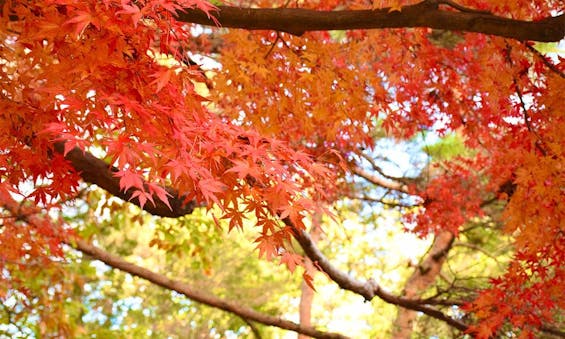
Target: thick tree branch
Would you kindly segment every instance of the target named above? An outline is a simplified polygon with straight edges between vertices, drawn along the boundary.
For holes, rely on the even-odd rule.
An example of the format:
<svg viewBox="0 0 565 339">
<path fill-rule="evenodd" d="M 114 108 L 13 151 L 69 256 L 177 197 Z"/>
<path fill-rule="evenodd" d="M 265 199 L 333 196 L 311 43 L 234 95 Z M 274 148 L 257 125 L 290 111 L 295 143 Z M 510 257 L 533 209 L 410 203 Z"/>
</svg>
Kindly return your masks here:
<svg viewBox="0 0 565 339">
<path fill-rule="evenodd" d="M 428 0 L 411 6 L 404 6 L 400 12 L 392 11 L 388 8 L 372 10 L 321 11 L 296 8 L 244 8 L 224 6 L 219 6 L 216 11 L 210 11 L 211 16 L 197 9 L 186 9 L 178 12 L 178 19 L 185 22 L 216 26 L 213 16 L 221 27 L 234 28 L 240 28 L 250 30 L 273 30 L 285 32 L 296 35 L 300 35 L 308 31 L 366 29 L 418 27 L 426 27 L 445 30 L 473 32 L 504 37 L 522 41 L 529 40 L 549 42 L 561 40 L 565 34 L 565 13 L 555 17 L 550 17 L 535 22 L 510 19 L 482 12 L 468 10 L 459 12 L 442 10 L 439 5 L 445 3 L 437 0 Z"/>
<path fill-rule="evenodd" d="M 340 334 L 319 331 L 311 327 L 303 326 L 281 318 L 264 314 L 230 301 L 213 296 L 194 289 L 189 285 L 180 281 L 167 278 L 167 277 L 126 261 L 120 257 L 111 254 L 82 240 L 78 239 L 70 244 L 78 250 L 95 259 L 99 260 L 112 267 L 149 281 L 159 286 L 184 295 L 190 299 L 203 304 L 235 314 L 245 319 L 307 335 L 316 338 L 348 338 Z"/>
<path fill-rule="evenodd" d="M 442 312 L 436 309 L 423 304 L 419 300 L 415 300 L 397 296 L 390 293 L 381 288 L 374 280 L 362 281 L 356 279 L 341 271 L 334 266 L 329 261 L 314 244 L 307 233 L 303 230 L 296 229 L 290 219 L 284 218 L 284 223 L 295 231 L 295 237 L 303 249 L 306 255 L 315 263 L 336 283 L 343 289 L 353 292 L 362 296 L 368 301 L 372 300 L 374 297 L 378 297 L 388 303 L 394 304 L 410 310 L 418 311 L 436 319 L 443 321 L 455 328 L 464 331 L 468 329 L 468 325 L 459 320 L 449 317 Z"/>
<path fill-rule="evenodd" d="M 139 201 L 136 198 L 132 199 L 133 190 L 124 191 L 120 189 L 119 179 L 114 175 L 118 170 L 100 159 L 87 152 L 82 151 L 78 148 L 74 148 L 66 154 L 65 158 L 70 161 L 72 165 L 80 175 L 84 181 L 89 183 L 94 184 L 125 201 L 128 201 L 140 207 Z M 178 192 L 174 189 L 169 187 L 165 187 L 166 191 L 170 194 L 169 202 L 172 208 L 170 208 L 155 196 L 153 200 L 155 204 L 148 202 L 142 208 L 153 215 L 159 216 L 176 218 L 191 213 L 198 204 L 194 201 L 185 201 L 184 197 L 179 197 Z M 64 151 L 64 143 L 58 141 L 53 148 L 62 155 Z"/>
</svg>

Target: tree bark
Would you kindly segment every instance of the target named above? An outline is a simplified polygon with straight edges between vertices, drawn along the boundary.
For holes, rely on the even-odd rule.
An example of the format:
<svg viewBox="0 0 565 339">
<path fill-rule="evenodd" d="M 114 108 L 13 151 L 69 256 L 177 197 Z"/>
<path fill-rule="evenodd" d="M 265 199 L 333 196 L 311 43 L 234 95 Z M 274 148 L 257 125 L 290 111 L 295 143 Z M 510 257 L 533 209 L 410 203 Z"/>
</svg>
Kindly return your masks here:
<svg viewBox="0 0 565 339">
<path fill-rule="evenodd" d="M 65 157 L 79 174 L 84 181 L 96 185 L 122 200 L 130 202 L 141 207 L 137 198 L 132 198 L 135 189 L 125 191 L 120 188 L 119 179 L 114 175 L 118 170 L 90 153 L 76 147 L 67 152 Z M 144 204 L 143 209 L 153 215 L 165 217 L 177 218 L 192 213 L 194 208 L 198 206 L 197 201 L 188 201 L 183 197 L 179 196 L 178 191 L 170 187 L 164 187 L 169 195 L 169 200 L 170 208 L 156 196 L 153 197 L 154 204 L 150 202 Z M 55 151 L 64 154 L 64 142 L 57 142 L 54 146 Z"/>
<path fill-rule="evenodd" d="M 565 14 L 536 21 L 515 20 L 495 15 L 488 12 L 466 8 L 451 1 L 443 0 L 425 0 L 417 4 L 401 7 L 400 11 L 389 8 L 370 10 L 321 11 L 297 8 L 245 8 L 225 6 L 219 6 L 207 13 L 199 9 L 191 8 L 186 8 L 177 12 L 178 20 L 190 23 L 231 28 L 238 28 L 250 30 L 274 30 L 297 35 L 301 35 L 308 31 L 396 28 L 425 27 L 437 29 L 480 33 L 508 38 L 523 41 L 529 40 L 545 42 L 558 42 L 565 36 Z M 11 12 L 7 14 L 11 20 L 18 20 L 16 14 Z M 0 0 L 0 12 L 3 11 L 6 0 Z M 458 11 L 448 11 L 441 9 L 441 6 L 449 7 Z"/>
<path fill-rule="evenodd" d="M 299 307 L 299 322 L 301 326 L 311 327 L 311 312 L 314 296 L 314 292 L 303 279 L 301 283 L 301 297 Z M 314 215 L 312 219 L 313 224 L 310 233 L 311 238 L 314 243 L 317 242 L 321 234 L 321 215 Z M 317 270 L 310 258 L 306 257 L 305 262 L 305 272 L 313 278 Z M 298 339 L 306 339 L 309 337 L 299 333 Z"/>
<path fill-rule="evenodd" d="M 157 285 L 182 294 L 194 301 L 220 309 L 237 315 L 245 319 L 258 322 L 266 325 L 273 326 L 307 335 L 314 338 L 343 339 L 348 337 L 335 333 L 319 331 L 312 327 L 299 324 L 277 317 L 261 313 L 254 310 L 238 304 L 194 289 L 188 284 L 168 278 L 163 275 L 154 272 L 126 261 L 119 257 L 106 252 L 82 240 L 78 239 L 73 242 L 69 242 L 73 247 L 94 259 L 102 261 L 109 266 L 139 277 L 149 281 Z"/>
<path fill-rule="evenodd" d="M 396 28 L 425 27 L 437 29 L 481 33 L 524 41 L 529 40 L 549 42 L 553 42 L 561 40 L 565 34 L 565 13 L 555 17 L 548 17 L 538 21 L 530 21 L 516 20 L 494 15 L 487 12 L 465 8 L 449 1 L 433 0 L 426 0 L 414 5 L 403 6 L 400 11 L 393 11 L 389 8 L 374 10 L 321 11 L 297 8 L 245 8 L 225 6 L 218 6 L 216 10 L 206 13 L 198 9 L 186 9 L 177 12 L 178 20 L 191 23 L 229 28 L 238 28 L 250 30 L 274 30 L 299 35 L 311 31 Z M 460 11 L 446 11 L 439 6 L 445 5 Z"/>
<path fill-rule="evenodd" d="M 423 313 L 434 318 L 445 322 L 449 325 L 461 331 L 465 331 L 470 327 L 460 320 L 450 317 L 435 308 L 431 307 L 421 300 L 408 298 L 401 296 L 397 296 L 385 290 L 374 280 L 361 281 L 338 269 L 326 258 L 311 240 L 309 235 L 305 231 L 297 229 L 289 218 L 284 218 L 283 222 L 294 230 L 296 239 L 299 243 L 307 255 L 331 279 L 343 289 L 353 292 L 365 298 L 366 301 L 371 301 L 374 297 L 378 297 L 384 301 L 408 309 Z"/>
<path fill-rule="evenodd" d="M 412 299 L 418 298 L 432 285 L 439 274 L 443 265 L 452 246 L 454 239 L 454 235 L 449 232 L 445 231 L 440 233 L 435 237 L 434 242 L 429 252 L 422 262 L 416 267 L 413 273 L 406 282 L 403 293 L 404 297 Z M 417 316 L 417 312 L 404 308 L 399 308 L 397 317 L 394 323 L 393 330 L 393 338 L 404 339 L 410 339 L 413 330 L 413 326 Z"/>
</svg>

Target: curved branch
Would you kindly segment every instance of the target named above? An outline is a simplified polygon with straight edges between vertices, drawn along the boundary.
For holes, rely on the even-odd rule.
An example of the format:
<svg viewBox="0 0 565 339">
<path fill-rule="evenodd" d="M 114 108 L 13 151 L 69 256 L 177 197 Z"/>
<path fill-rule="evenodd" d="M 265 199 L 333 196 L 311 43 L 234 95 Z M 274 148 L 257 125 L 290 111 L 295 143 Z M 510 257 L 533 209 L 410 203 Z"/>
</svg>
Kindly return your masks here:
<svg viewBox="0 0 565 339">
<path fill-rule="evenodd" d="M 443 321 L 457 329 L 464 331 L 468 329 L 468 325 L 459 320 L 450 317 L 438 310 L 427 305 L 421 300 L 417 300 L 396 296 L 382 289 L 376 282 L 371 279 L 365 282 L 356 279 L 337 269 L 329 261 L 312 242 L 308 234 L 301 230 L 296 229 L 290 219 L 284 218 L 283 222 L 294 230 L 295 237 L 308 257 L 315 263 L 335 282 L 342 288 L 353 292 L 362 296 L 368 301 L 377 296 L 386 302 L 412 310 L 421 312 L 429 316 Z M 119 189 L 119 181 L 113 175 L 114 169 L 102 160 L 95 157 L 90 153 L 74 148 L 65 156 L 86 182 L 95 184 L 126 201 L 139 205 L 135 199 L 131 199 L 131 191 L 124 192 Z M 145 204 L 143 209 L 156 216 L 179 217 L 190 213 L 197 204 L 193 200 L 184 205 L 184 199 L 172 188 L 168 187 L 167 191 L 173 196 L 169 199 L 171 206 L 175 206 L 172 211 L 166 207 L 158 207 Z M 155 283 L 161 286 L 167 286 L 189 288 L 189 286 L 166 278 L 162 276 L 156 278 L 153 272 L 141 268 L 140 272 L 156 279 Z M 136 266 L 116 257 L 109 257 L 108 260 L 114 258 L 116 264 L 123 265 L 124 270 Z M 63 154 L 64 144 L 56 144 L 55 149 Z M 265 323 L 243 313 L 242 316 L 254 321 Z M 300 326 L 297 324 L 288 322 L 289 326 Z M 227 307 L 234 307 L 230 303 Z M 86 252 L 89 247 L 84 247 Z M 110 266 L 119 267 L 112 265 L 107 262 Z"/>
<path fill-rule="evenodd" d="M 65 157 L 72 165 L 84 181 L 98 186 L 113 195 L 125 201 L 128 201 L 140 207 L 139 201 L 135 198 L 132 198 L 133 190 L 124 191 L 120 189 L 119 180 L 114 174 L 118 170 L 90 153 L 75 147 L 68 152 Z M 184 197 L 180 197 L 177 191 L 169 186 L 164 188 L 170 196 L 169 201 L 171 209 L 156 196 L 153 198 L 154 204 L 150 202 L 144 204 L 143 209 L 153 215 L 174 218 L 192 213 L 194 209 L 197 205 L 196 201 L 185 201 Z M 64 142 L 57 142 L 54 146 L 55 151 L 64 154 Z"/>
<path fill-rule="evenodd" d="M 409 190 L 407 185 L 403 183 L 389 179 L 379 177 L 373 174 L 358 166 L 354 165 L 351 169 L 352 173 L 353 173 L 363 178 L 371 183 L 384 188 L 401 192 L 403 193 L 410 194 Z"/>
<path fill-rule="evenodd" d="M 411 183 L 418 181 L 414 178 L 404 177 L 397 177 L 386 174 L 383 170 L 376 162 L 374 158 L 366 154 L 367 153 L 360 152 L 359 155 L 362 158 L 370 164 L 372 169 L 376 171 L 382 176 L 390 180 L 402 183 L 407 185 Z M 357 167 L 362 167 L 358 165 L 357 165 Z"/>
<path fill-rule="evenodd" d="M 103 262 L 109 266 L 139 277 L 159 286 L 184 295 L 194 301 L 235 314 L 247 321 L 254 321 L 265 325 L 278 327 L 282 329 L 289 330 L 315 338 L 344 339 L 349 337 L 336 333 L 319 331 L 312 327 L 302 325 L 277 317 L 261 313 L 233 302 L 197 290 L 185 283 L 167 277 L 129 262 L 118 256 L 109 253 L 79 238 L 70 240 L 60 239 L 70 246 L 95 259 Z M 103 161 L 89 153 L 75 148 L 67 153 L 66 157 L 76 169 L 81 171 L 81 175 L 85 181 L 96 184 L 112 193 L 114 191 L 119 189 L 119 183 L 113 175 L 112 168 Z M 20 204 L 11 198 L 6 201 L 1 201 L 2 206 L 20 219 L 34 226 L 40 222 L 39 216 L 33 215 L 22 215 L 19 210 Z M 64 148 L 64 143 L 56 143 L 55 150 L 62 153 Z M 151 213 L 158 212 L 157 208 L 147 208 L 147 203 L 144 209 Z M 121 199 L 128 198 L 128 192 L 118 192 Z M 189 211 L 185 209 L 180 211 Z"/>
<path fill-rule="evenodd" d="M 80 239 L 76 239 L 74 243 L 69 242 L 74 248 L 95 259 L 99 260 L 112 267 L 149 281 L 157 285 L 184 295 L 194 301 L 216 308 L 235 314 L 245 319 L 258 322 L 266 325 L 273 326 L 303 334 L 316 338 L 338 338 L 342 339 L 347 337 L 337 333 L 325 332 L 319 331 L 312 327 L 302 326 L 291 321 L 261 313 L 233 302 L 210 295 L 194 289 L 189 285 L 180 281 L 167 278 L 163 275 L 154 272 L 126 261 L 119 257 L 111 254 Z"/>
<path fill-rule="evenodd" d="M 330 262 L 313 243 L 309 236 L 304 230 L 300 230 L 295 227 L 290 219 L 286 218 L 282 221 L 294 230 L 296 240 L 298 241 L 307 256 L 315 263 L 336 283 L 343 289 L 351 291 L 364 297 L 366 301 L 371 301 L 374 297 L 378 297 L 388 303 L 397 305 L 412 310 L 421 312 L 431 317 L 445 322 L 449 325 L 462 331 L 468 330 L 468 325 L 459 320 L 449 317 L 442 312 L 436 309 L 423 304 L 418 300 L 414 300 L 394 295 L 380 287 L 375 280 L 360 281 L 333 266 Z"/>
<path fill-rule="evenodd" d="M 219 6 L 208 14 L 198 9 L 187 9 L 177 12 L 179 21 L 214 26 L 218 24 L 222 27 L 252 30 L 273 30 L 285 32 L 296 35 L 301 35 L 308 31 L 366 29 L 420 27 L 427 27 L 437 29 L 480 33 L 504 37 L 522 41 L 529 40 L 548 42 L 560 41 L 565 35 L 565 14 L 554 17 L 548 17 L 538 21 L 530 21 L 516 20 L 476 11 L 462 11 L 458 12 L 441 10 L 438 6 L 443 2 L 436 0 L 427 0 L 411 6 L 403 6 L 400 12 L 396 11 L 391 12 L 389 8 L 374 10 L 321 11 L 297 8 L 244 8 L 225 6 Z"/>
</svg>

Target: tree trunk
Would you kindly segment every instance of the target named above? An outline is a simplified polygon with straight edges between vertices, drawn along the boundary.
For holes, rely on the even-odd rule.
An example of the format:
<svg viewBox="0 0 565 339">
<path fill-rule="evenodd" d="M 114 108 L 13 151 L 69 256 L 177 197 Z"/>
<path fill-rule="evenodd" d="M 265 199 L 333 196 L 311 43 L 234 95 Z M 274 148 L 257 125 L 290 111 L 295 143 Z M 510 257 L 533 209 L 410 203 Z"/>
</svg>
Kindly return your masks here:
<svg viewBox="0 0 565 339">
<path fill-rule="evenodd" d="M 416 267 L 414 272 L 408 279 L 404 288 L 403 295 L 408 298 L 417 298 L 432 285 L 439 274 L 454 241 L 454 237 L 452 233 L 445 231 L 436 235 L 431 249 L 423 261 Z M 400 307 L 394 324 L 392 337 L 396 339 L 410 338 L 416 318 L 417 312 Z"/>
<path fill-rule="evenodd" d="M 313 301 L 314 295 L 314 291 L 308 286 L 304 280 L 303 280 L 301 284 L 301 297 L 299 307 L 299 323 L 304 326 L 311 326 L 311 312 Z M 321 231 L 320 222 L 321 224 L 321 216 L 315 215 L 313 218 L 313 224 L 310 233 L 312 241 L 316 243 L 320 237 Z M 305 267 L 306 273 L 313 277 L 317 270 L 313 263 L 308 257 L 305 257 Z M 311 337 L 302 334 L 298 334 L 298 339 L 306 339 Z"/>
</svg>

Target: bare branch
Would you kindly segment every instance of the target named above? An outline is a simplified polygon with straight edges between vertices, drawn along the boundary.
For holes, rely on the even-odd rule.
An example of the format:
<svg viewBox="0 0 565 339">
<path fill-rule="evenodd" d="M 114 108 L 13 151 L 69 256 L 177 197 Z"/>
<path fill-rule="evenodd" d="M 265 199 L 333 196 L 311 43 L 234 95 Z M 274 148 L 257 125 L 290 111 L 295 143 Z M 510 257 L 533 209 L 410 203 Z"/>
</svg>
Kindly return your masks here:
<svg viewBox="0 0 565 339">
<path fill-rule="evenodd" d="M 165 276 L 126 261 L 120 257 L 111 254 L 80 239 L 78 239 L 73 242 L 69 242 L 74 248 L 95 259 L 99 260 L 112 267 L 149 281 L 159 286 L 184 295 L 190 299 L 203 304 L 235 314 L 245 319 L 307 335 L 316 338 L 348 338 L 340 334 L 319 331 L 312 327 L 302 326 L 293 322 L 277 317 L 272 316 L 261 313 L 228 300 L 222 299 L 195 289 L 188 284 L 176 280 L 170 279 Z"/>
<path fill-rule="evenodd" d="M 385 206 L 396 208 L 396 207 L 405 208 L 410 208 L 415 207 L 420 205 L 422 204 L 407 204 L 399 202 L 393 201 L 389 201 L 382 198 L 375 198 L 365 195 L 364 195 L 345 194 L 344 196 L 350 199 L 355 200 L 361 200 L 367 202 L 373 203 L 377 203 L 381 204 Z"/>
<path fill-rule="evenodd" d="M 394 304 L 408 309 L 421 312 L 429 316 L 442 321 L 459 330 L 464 331 L 468 329 L 468 325 L 459 320 L 449 317 L 442 312 L 429 306 L 420 303 L 419 300 L 414 300 L 394 295 L 380 287 L 377 282 L 372 279 L 365 281 L 358 280 L 333 266 L 330 262 L 321 252 L 312 241 L 307 233 L 303 230 L 297 229 L 289 218 L 284 218 L 283 222 L 294 230 L 296 239 L 299 243 L 308 257 L 315 263 L 339 286 L 343 289 L 353 292 L 362 296 L 368 301 L 372 300 L 374 297 L 378 297 L 388 303 Z"/>
<path fill-rule="evenodd" d="M 224 6 L 220 6 L 209 15 L 198 9 L 186 9 L 177 13 L 179 20 L 186 22 L 212 26 L 216 26 L 215 18 L 221 27 L 232 28 L 240 28 L 250 30 L 273 30 L 285 32 L 296 35 L 301 35 L 308 31 L 366 29 L 420 27 L 427 27 L 437 29 L 480 33 L 504 37 L 522 41 L 529 40 L 549 42 L 561 40 L 565 34 L 565 14 L 554 17 L 549 17 L 535 22 L 511 19 L 477 11 L 448 11 L 440 9 L 440 4 L 449 4 L 445 1 L 427 0 L 411 6 L 403 6 L 401 11 L 392 11 L 388 8 L 372 10 L 321 11 L 297 8 L 244 8 Z M 453 2 L 449 1 L 451 7 L 458 9 Z"/>
<path fill-rule="evenodd" d="M 357 175 L 378 186 L 392 190 L 398 191 L 403 193 L 410 194 L 408 188 L 406 184 L 377 176 L 359 167 L 354 165 L 351 169 L 352 172 Z"/>
</svg>

